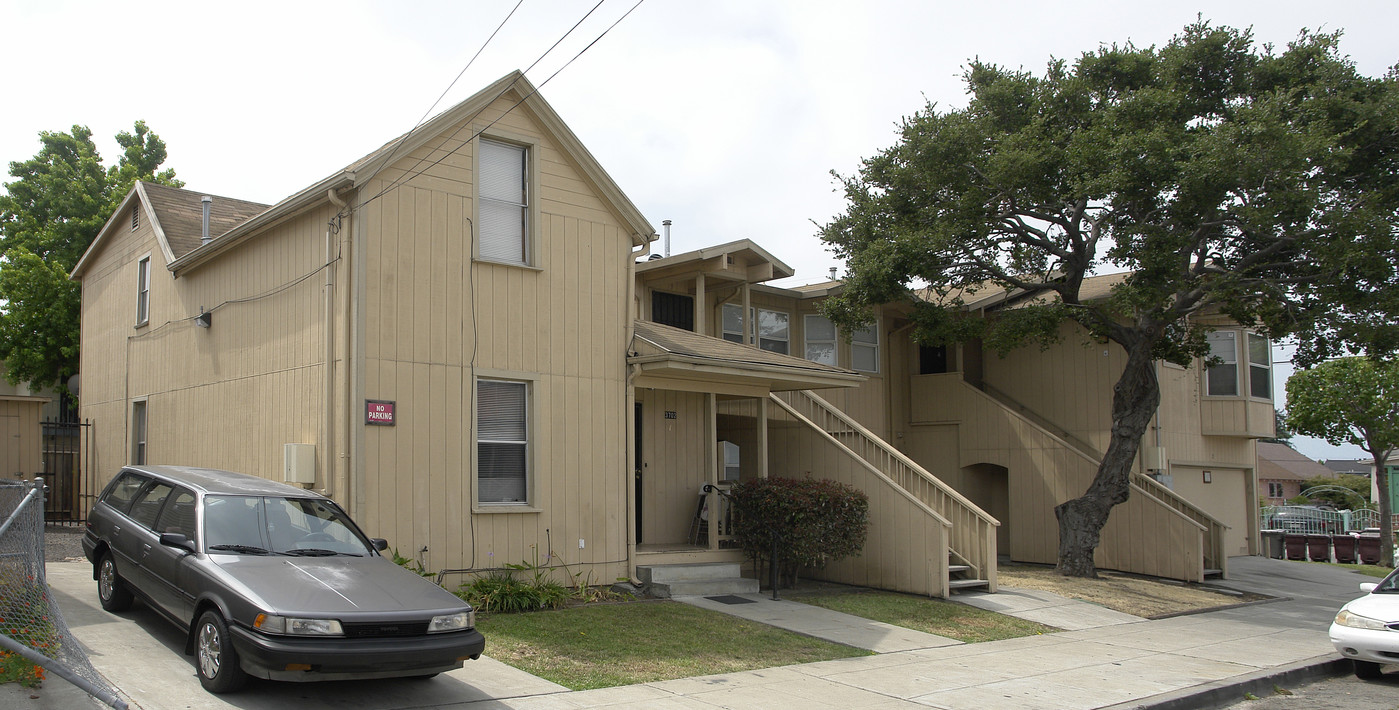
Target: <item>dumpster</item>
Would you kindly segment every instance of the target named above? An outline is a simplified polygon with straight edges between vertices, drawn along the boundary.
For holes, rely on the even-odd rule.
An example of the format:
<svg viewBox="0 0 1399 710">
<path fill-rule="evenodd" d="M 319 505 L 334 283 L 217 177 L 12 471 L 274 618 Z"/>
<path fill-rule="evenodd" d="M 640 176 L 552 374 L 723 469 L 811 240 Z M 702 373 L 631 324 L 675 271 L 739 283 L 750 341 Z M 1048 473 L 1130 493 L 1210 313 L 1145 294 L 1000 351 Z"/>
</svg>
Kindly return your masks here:
<svg viewBox="0 0 1399 710">
<path fill-rule="evenodd" d="M 1333 548 L 1336 562 L 1342 564 L 1353 564 L 1356 562 L 1357 542 L 1357 536 L 1347 535 L 1333 535 L 1332 540 Z"/>
<path fill-rule="evenodd" d="M 1306 534 L 1307 548 L 1307 555 L 1310 560 L 1316 562 L 1331 562 L 1331 536 L 1323 534 Z"/>
<path fill-rule="evenodd" d="M 1307 555 L 1307 540 L 1305 535 L 1299 534 L 1288 533 L 1284 535 L 1284 546 L 1286 559 L 1291 560 L 1305 560 Z"/>
<path fill-rule="evenodd" d="M 1284 531 L 1279 529 L 1274 530 L 1261 530 L 1260 534 L 1263 542 L 1261 554 L 1273 559 L 1284 559 Z"/>
</svg>

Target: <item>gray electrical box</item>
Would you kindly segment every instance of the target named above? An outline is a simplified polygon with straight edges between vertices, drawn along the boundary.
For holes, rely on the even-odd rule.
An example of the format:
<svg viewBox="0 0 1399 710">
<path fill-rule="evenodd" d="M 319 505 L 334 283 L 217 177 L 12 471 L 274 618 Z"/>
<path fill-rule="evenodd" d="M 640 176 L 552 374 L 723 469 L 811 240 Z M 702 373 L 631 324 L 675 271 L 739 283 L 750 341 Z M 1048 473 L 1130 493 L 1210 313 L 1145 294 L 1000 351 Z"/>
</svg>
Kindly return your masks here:
<svg viewBox="0 0 1399 710">
<path fill-rule="evenodd" d="M 310 485 L 315 483 L 315 444 L 284 444 L 284 481 L 288 483 Z"/>
</svg>

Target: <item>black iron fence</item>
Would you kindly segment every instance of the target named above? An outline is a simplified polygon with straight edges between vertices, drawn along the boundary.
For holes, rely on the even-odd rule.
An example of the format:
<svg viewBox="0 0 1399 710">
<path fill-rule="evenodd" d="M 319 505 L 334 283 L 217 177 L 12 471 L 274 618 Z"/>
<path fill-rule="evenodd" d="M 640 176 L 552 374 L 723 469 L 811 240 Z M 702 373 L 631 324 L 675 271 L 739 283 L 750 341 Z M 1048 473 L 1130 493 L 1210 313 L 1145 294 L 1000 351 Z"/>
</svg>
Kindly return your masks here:
<svg viewBox="0 0 1399 710">
<path fill-rule="evenodd" d="M 42 477 L 49 491 L 44 510 L 46 522 L 60 524 L 83 524 L 91 499 L 96 494 L 92 473 L 83 455 L 84 448 L 89 445 L 92 429 L 91 421 L 67 421 L 45 420 L 42 424 Z"/>
</svg>

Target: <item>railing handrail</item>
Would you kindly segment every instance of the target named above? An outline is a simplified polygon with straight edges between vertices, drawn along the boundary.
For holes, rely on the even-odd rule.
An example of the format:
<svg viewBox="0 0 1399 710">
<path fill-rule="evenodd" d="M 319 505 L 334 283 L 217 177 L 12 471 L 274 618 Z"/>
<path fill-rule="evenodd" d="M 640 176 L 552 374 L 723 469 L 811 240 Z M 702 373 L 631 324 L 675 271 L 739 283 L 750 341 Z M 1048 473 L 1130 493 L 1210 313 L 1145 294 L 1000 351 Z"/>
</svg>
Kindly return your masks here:
<svg viewBox="0 0 1399 710">
<path fill-rule="evenodd" d="M 947 528 L 952 527 L 952 523 L 945 517 L 904 487 L 900 485 L 877 467 L 797 410 L 774 393 L 770 393 L 769 398 L 790 414 L 824 436 L 828 441 L 844 451 L 861 466 L 878 477 L 907 500 L 921 508 L 943 526 Z"/>
<path fill-rule="evenodd" d="M 858 422 L 808 389 L 791 393 L 807 397 L 824 410 L 844 423 L 860 434 L 867 440 L 882 448 L 886 453 L 912 471 L 919 477 L 935 486 L 938 490 L 974 513 L 985 522 L 997 527 L 1001 523 L 994 517 L 976 505 L 901 452 L 896 449 Z M 791 411 L 790 406 L 783 402 L 784 409 Z M 770 395 L 776 401 L 782 401 L 780 397 Z M 857 458 L 864 459 L 856 453 Z"/>
</svg>

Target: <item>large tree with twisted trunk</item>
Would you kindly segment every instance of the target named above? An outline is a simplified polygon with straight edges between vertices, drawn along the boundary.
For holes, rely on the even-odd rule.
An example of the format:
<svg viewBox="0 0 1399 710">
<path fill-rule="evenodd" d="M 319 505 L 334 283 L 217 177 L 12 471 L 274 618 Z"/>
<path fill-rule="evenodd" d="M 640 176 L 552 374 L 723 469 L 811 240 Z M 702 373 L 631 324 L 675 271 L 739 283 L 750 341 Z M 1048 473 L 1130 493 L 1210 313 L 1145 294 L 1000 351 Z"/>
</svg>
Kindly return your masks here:
<svg viewBox="0 0 1399 710">
<path fill-rule="evenodd" d="M 932 105 L 903 121 L 900 142 L 864 161 L 858 175 L 840 177 L 849 207 L 821 229 L 821 235 L 848 267 L 845 291 L 827 303 L 827 314 L 846 327 L 867 323 L 872 304 L 905 303 L 915 324 L 913 339 L 931 344 L 978 339 L 997 352 L 1056 340 L 1065 320 L 1125 349 L 1127 362 L 1114 388 L 1110 444 L 1087 491 L 1057 506 L 1060 573 L 1095 577 L 1093 555 L 1112 508 L 1128 499 L 1131 467 L 1160 396 L 1155 360 L 1186 364 L 1208 353 L 1200 314 L 1218 313 L 1275 337 L 1314 327 L 1332 311 L 1326 301 L 1341 289 L 1358 305 L 1394 282 L 1396 191 L 1396 76 L 1366 78 L 1339 50 L 1339 35 L 1304 32 L 1283 50 L 1256 46 L 1250 33 L 1199 21 L 1161 47 L 1105 46 L 1072 62 L 1052 60 L 1042 76 L 973 61 L 964 74 L 970 98 L 966 108 L 943 111 Z M 989 289 L 1040 295 L 988 318 L 969 317 L 963 305 Z M 1087 299 L 1081 291 L 1086 276 L 1117 271 L 1129 273 L 1104 298 Z"/>
</svg>

